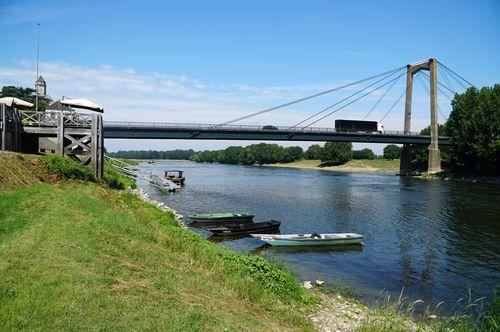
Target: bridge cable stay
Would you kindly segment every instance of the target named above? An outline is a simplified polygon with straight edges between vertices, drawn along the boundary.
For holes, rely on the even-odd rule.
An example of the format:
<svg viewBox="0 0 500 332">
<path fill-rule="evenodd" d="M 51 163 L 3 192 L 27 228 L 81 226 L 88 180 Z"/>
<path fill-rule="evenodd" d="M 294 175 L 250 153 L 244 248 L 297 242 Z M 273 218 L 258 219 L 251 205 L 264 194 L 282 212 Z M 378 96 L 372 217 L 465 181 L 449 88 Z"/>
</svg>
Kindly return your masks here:
<svg viewBox="0 0 500 332">
<path fill-rule="evenodd" d="M 395 80 L 388 88 L 385 92 L 377 101 L 367 113 L 363 118 L 363 120 L 366 120 L 368 117 L 379 104 L 382 100 L 395 85 L 399 80 L 400 79 L 396 80 Z"/>
<path fill-rule="evenodd" d="M 389 114 L 395 107 L 400 101 L 402 98 L 406 93 L 406 87 L 396 100 L 391 106 L 388 110 L 383 116 L 380 120 L 379 123 L 383 122 L 385 119 Z"/>
<path fill-rule="evenodd" d="M 346 107 L 359 100 L 370 94 L 375 91 L 400 78 L 401 76 L 406 75 L 406 71 L 404 71 L 404 72 L 395 78 L 392 79 L 377 87 L 348 103 L 334 110 L 314 121 L 303 127 L 301 128 L 304 129 L 324 119 Z"/>
<path fill-rule="evenodd" d="M 378 80 L 348 96 L 333 104 L 312 115 L 301 121 L 290 127 L 290 129 L 294 128 L 311 119 L 338 105 L 347 100 L 362 92 L 375 85 L 385 80 L 386 79 L 402 70 L 401 68 L 400 70 L 389 74 Z"/>
<path fill-rule="evenodd" d="M 476 88 L 475 87 L 475 86 L 467 80 L 448 67 L 442 63 L 438 61 L 438 65 L 442 66 L 444 68 L 465 82 L 472 87 Z"/>
<path fill-rule="evenodd" d="M 437 84 L 438 82 L 438 89 L 444 94 L 443 90 L 440 89 L 439 86 L 446 88 L 447 90 L 454 94 L 456 94 L 456 91 L 454 91 L 447 86 L 442 83 L 438 81 Z M 421 71 L 422 74 L 426 76 L 426 77 L 430 79 L 429 73 L 428 75 L 426 72 Z"/>
<path fill-rule="evenodd" d="M 452 90 L 455 91 L 455 95 L 456 94 L 456 90 L 455 88 L 449 79 L 448 75 L 444 69 L 440 66 L 438 65 L 437 67 L 438 71 L 445 80 L 447 83 L 449 87 L 451 87 Z"/>
<path fill-rule="evenodd" d="M 420 74 L 420 71 L 416 76 L 422 86 L 429 96 L 430 96 L 430 90 L 425 83 Z M 446 122 L 447 118 L 444 114 L 439 105 L 438 103 L 437 106 L 437 107 L 440 114 L 444 121 Z"/>
<path fill-rule="evenodd" d="M 336 91 L 355 85 L 389 74 L 390 74 L 398 71 L 406 67 L 403 66 L 398 68 L 375 75 L 353 82 L 340 86 L 329 89 L 318 93 L 295 100 L 276 106 L 266 109 L 244 116 L 219 124 L 219 126 L 227 125 L 236 122 L 265 113 L 282 108 L 304 101 L 314 98 Z"/>
<path fill-rule="evenodd" d="M 445 96 L 446 96 L 451 102 L 453 98 L 452 98 L 439 87 L 440 85 L 447 88 L 445 85 L 441 84 L 438 81 L 438 88 L 439 92 Z M 422 71 L 418 73 L 422 73 L 420 74 L 425 75 L 429 80 L 430 78 L 429 74 L 426 73 Z M 458 92 L 452 92 L 455 94 Z M 449 90 L 451 91 L 452 90 L 448 89 Z"/>
</svg>

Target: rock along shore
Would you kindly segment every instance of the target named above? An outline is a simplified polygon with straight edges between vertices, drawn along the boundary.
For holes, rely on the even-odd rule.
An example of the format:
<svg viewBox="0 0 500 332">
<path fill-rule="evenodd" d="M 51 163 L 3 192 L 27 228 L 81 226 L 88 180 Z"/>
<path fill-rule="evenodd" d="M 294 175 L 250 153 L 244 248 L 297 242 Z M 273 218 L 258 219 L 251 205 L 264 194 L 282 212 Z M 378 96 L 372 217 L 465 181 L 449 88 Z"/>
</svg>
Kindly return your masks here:
<svg viewBox="0 0 500 332">
<path fill-rule="evenodd" d="M 159 202 L 153 199 L 141 188 L 136 188 L 138 189 L 131 189 L 130 192 L 143 201 L 149 203 L 153 205 L 159 209 L 165 212 L 172 213 L 173 216 L 178 223 L 181 227 L 187 228 L 187 227 L 184 221 L 184 216 L 162 202 Z"/>
</svg>

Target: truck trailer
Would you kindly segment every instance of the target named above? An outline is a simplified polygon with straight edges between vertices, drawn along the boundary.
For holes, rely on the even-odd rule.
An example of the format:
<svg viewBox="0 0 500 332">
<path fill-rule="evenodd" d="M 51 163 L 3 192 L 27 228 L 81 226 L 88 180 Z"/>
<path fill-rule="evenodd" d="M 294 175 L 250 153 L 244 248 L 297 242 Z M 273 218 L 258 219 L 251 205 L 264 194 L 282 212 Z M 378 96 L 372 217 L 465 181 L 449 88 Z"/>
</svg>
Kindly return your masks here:
<svg viewBox="0 0 500 332">
<path fill-rule="evenodd" d="M 360 132 L 369 133 L 378 132 L 383 133 L 383 125 L 375 121 L 351 120 L 338 119 L 340 120 L 335 120 L 335 130 L 338 132 Z"/>
</svg>

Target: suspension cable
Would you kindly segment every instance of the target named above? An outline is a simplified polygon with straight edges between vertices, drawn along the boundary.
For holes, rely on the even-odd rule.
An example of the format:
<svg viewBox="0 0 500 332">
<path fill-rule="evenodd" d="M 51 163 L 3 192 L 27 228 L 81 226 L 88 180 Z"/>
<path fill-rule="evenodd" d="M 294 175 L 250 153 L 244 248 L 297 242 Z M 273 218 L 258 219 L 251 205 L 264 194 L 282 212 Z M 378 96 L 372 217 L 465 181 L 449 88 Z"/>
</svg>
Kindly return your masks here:
<svg viewBox="0 0 500 332">
<path fill-rule="evenodd" d="M 456 92 L 455 92 L 448 87 L 443 84 L 442 84 L 438 81 L 438 90 L 449 99 L 452 100 L 452 98 L 447 95 L 443 90 L 439 88 L 439 86 L 441 86 L 447 89 L 454 94 L 456 94 Z M 430 79 L 430 75 L 425 72 L 422 71 L 418 73 L 421 73 L 426 76 L 426 77 Z"/>
<path fill-rule="evenodd" d="M 348 103 L 334 110 L 314 121 L 303 127 L 301 128 L 304 129 L 335 113 L 344 108 L 361 99 L 370 94 L 376 90 L 381 88 L 399 78 L 404 75 L 406 75 L 406 71 L 404 71 L 404 72 L 395 78 L 392 79 L 378 87 L 375 88 L 359 97 Z"/>
<path fill-rule="evenodd" d="M 458 74 L 448 67 L 442 63 L 438 61 L 438 64 L 442 66 L 449 71 L 461 79 L 472 87 L 476 88 L 475 87 L 475 86 L 467 80 Z"/>
<path fill-rule="evenodd" d="M 385 72 L 354 82 L 350 83 L 330 89 L 308 96 L 289 102 L 273 107 L 260 111 L 244 116 L 235 119 L 219 124 L 221 126 L 233 123 L 242 120 L 255 116 L 275 110 L 288 106 L 323 95 L 342 89 L 374 79 L 384 75 L 399 71 L 406 67 L 404 66 Z"/>
<path fill-rule="evenodd" d="M 399 80 L 399 78 L 393 82 L 388 88 L 385 92 L 372 107 L 364 117 L 363 120 L 366 120 L 368 117 L 372 112 L 379 104 L 382 100 L 395 85 Z"/>
<path fill-rule="evenodd" d="M 356 92 L 329 106 L 299 122 L 294 125 L 290 127 L 290 129 L 294 128 L 311 119 L 338 105 L 356 95 L 362 92 L 375 85 L 402 70 L 402 68 L 398 71 L 396 71 L 389 74 L 362 89 L 357 91 Z"/>
<path fill-rule="evenodd" d="M 453 91 L 457 91 L 456 90 L 451 82 L 448 77 L 448 75 L 444 69 L 444 68 L 438 65 L 437 67 L 439 72 L 443 78 L 444 78 L 448 85 Z M 455 93 L 456 95 L 456 92 Z"/>
<path fill-rule="evenodd" d="M 424 89 L 428 94 L 430 97 L 430 87 L 429 89 L 420 75 L 420 72 L 416 74 L 417 78 Z M 444 121 L 446 122 L 447 118 L 442 111 L 438 103 L 437 106 L 437 107 L 440 114 Z"/>
<path fill-rule="evenodd" d="M 391 106 L 388 110 L 383 116 L 380 120 L 379 123 L 383 122 L 384 120 L 388 115 L 394 108 L 402 98 L 405 94 L 406 93 L 406 89 L 405 89 Z"/>
</svg>

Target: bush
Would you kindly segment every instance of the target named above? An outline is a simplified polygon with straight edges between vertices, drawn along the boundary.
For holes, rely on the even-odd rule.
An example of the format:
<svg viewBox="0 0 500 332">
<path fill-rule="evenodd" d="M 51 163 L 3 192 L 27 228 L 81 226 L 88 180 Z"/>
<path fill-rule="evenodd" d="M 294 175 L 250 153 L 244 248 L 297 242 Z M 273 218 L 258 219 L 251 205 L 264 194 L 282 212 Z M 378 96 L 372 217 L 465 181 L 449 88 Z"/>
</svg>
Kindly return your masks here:
<svg viewBox="0 0 500 332">
<path fill-rule="evenodd" d="M 61 157 L 56 155 L 50 154 L 42 156 L 41 160 L 44 168 L 50 173 L 55 174 L 64 179 L 69 179 L 87 181 L 94 181 L 94 176 L 89 166 L 83 165 L 76 161 L 70 158 L 66 157 Z"/>
<path fill-rule="evenodd" d="M 122 190 L 128 188 L 126 187 L 136 188 L 136 184 L 134 180 L 122 174 L 113 167 L 113 166 L 106 162 L 104 168 L 103 180 L 110 188 Z"/>
<path fill-rule="evenodd" d="M 352 157 L 352 143 L 348 142 L 338 142 L 332 141 L 334 142 L 329 142 L 325 143 L 321 160 L 323 162 L 329 162 L 337 164 L 342 164 L 348 162 Z"/>
<path fill-rule="evenodd" d="M 316 144 L 314 144 L 310 146 L 309 147 L 305 153 L 305 158 L 311 160 L 316 160 L 321 159 L 321 157 L 323 153 L 323 149 L 320 145 Z"/>
<path fill-rule="evenodd" d="M 352 156 L 353 159 L 366 159 L 371 160 L 375 159 L 375 155 L 373 151 L 371 149 L 365 148 L 366 149 L 358 150 L 354 150 Z"/>
<path fill-rule="evenodd" d="M 385 159 L 390 160 L 399 159 L 401 155 L 401 148 L 396 145 L 392 144 L 388 145 L 383 149 L 383 155 Z"/>
</svg>

